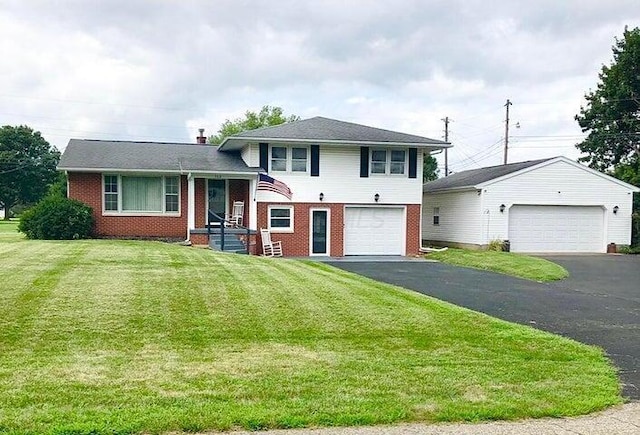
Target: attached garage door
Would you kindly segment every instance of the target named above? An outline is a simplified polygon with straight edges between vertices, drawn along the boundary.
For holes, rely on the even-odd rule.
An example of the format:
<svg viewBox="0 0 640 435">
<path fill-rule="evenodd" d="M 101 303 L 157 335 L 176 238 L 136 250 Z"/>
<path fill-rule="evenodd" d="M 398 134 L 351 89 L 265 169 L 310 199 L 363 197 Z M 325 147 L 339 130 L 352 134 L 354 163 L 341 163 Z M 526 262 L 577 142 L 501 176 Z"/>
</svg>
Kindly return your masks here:
<svg viewBox="0 0 640 435">
<path fill-rule="evenodd" d="M 345 207 L 344 255 L 404 255 L 405 221 L 405 208 L 391 207 Z"/>
<path fill-rule="evenodd" d="M 604 233 L 604 216 L 602 207 L 588 206 L 563 206 L 513 205 L 509 211 L 509 237 L 512 252 L 604 252 L 604 245 L 603 241 Z"/>
</svg>

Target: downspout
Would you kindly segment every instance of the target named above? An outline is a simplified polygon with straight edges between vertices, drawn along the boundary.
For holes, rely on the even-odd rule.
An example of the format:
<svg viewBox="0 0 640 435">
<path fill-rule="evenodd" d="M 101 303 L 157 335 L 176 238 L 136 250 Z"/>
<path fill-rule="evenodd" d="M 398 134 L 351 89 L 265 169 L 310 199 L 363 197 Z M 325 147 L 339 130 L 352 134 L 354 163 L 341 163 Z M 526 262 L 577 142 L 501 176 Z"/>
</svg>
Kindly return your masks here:
<svg viewBox="0 0 640 435">
<path fill-rule="evenodd" d="M 187 230 L 186 238 L 185 242 L 191 243 L 190 238 L 190 229 L 195 226 L 195 183 L 193 175 L 189 172 L 187 175 L 188 188 L 187 201 L 187 225 L 186 232 Z"/>
</svg>

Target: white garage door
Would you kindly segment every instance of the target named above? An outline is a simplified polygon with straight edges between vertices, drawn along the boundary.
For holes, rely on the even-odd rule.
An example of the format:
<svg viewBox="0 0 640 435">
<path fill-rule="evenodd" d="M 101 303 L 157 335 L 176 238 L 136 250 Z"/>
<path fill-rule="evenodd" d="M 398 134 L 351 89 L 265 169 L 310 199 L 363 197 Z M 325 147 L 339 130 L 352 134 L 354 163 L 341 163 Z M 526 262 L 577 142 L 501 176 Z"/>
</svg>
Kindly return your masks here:
<svg viewBox="0 0 640 435">
<path fill-rule="evenodd" d="M 344 255 L 404 255 L 405 221 L 405 208 L 391 207 L 345 207 Z"/>
<path fill-rule="evenodd" d="M 509 237 L 512 252 L 604 252 L 604 216 L 602 207 L 588 206 L 550 206 L 528 205 L 513 205 L 509 211 Z"/>
</svg>

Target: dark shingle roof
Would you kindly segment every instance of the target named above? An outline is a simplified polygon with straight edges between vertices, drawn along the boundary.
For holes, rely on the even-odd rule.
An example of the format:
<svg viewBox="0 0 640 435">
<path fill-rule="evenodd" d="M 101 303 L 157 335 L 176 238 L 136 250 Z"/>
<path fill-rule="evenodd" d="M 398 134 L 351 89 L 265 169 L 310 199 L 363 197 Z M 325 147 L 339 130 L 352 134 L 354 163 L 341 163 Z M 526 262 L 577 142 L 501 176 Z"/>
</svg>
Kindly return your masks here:
<svg viewBox="0 0 640 435">
<path fill-rule="evenodd" d="M 235 149 L 242 146 L 248 141 L 256 141 L 273 139 L 287 141 L 300 141 L 326 143 L 347 143 L 351 142 L 358 143 L 385 144 L 404 144 L 416 146 L 427 146 L 441 148 L 450 145 L 446 142 L 419 136 L 371 127 L 322 117 L 316 117 L 308 119 L 301 120 L 270 127 L 263 128 L 242 132 L 224 139 L 221 149 Z"/>
<path fill-rule="evenodd" d="M 510 174 L 555 158 L 534 160 L 476 169 L 459 172 L 424 184 L 423 187 L 423 192 L 430 192 L 443 191 L 453 189 L 473 188 L 479 184 Z"/>
<path fill-rule="evenodd" d="M 118 141 L 87 140 L 71 139 L 64 152 L 58 165 L 59 170 L 127 170 L 189 172 L 240 172 L 251 173 L 258 172 L 258 168 L 252 168 L 248 167 L 237 152 L 219 152 L 217 147 L 209 145 L 195 144 Z"/>
</svg>

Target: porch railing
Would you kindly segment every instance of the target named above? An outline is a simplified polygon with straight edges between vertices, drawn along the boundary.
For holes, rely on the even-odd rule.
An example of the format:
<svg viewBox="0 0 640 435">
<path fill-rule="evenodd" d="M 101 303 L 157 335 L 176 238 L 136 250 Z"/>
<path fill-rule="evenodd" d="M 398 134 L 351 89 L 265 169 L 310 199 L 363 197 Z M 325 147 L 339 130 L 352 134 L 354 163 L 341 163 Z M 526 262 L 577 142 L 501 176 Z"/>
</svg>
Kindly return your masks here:
<svg viewBox="0 0 640 435">
<path fill-rule="evenodd" d="M 233 223 L 221 216 L 209 210 L 208 212 L 207 233 L 209 241 L 211 241 L 212 230 L 213 224 L 217 223 L 220 227 L 214 227 L 219 229 L 220 239 L 220 250 L 225 251 L 225 237 L 226 229 L 233 229 L 232 234 L 238 234 L 238 229 L 247 234 L 246 235 L 245 249 L 248 254 L 250 252 L 251 240 L 251 235 L 255 235 L 257 233 L 251 230 L 247 227 Z M 229 228 L 226 228 L 228 224 Z"/>
</svg>

